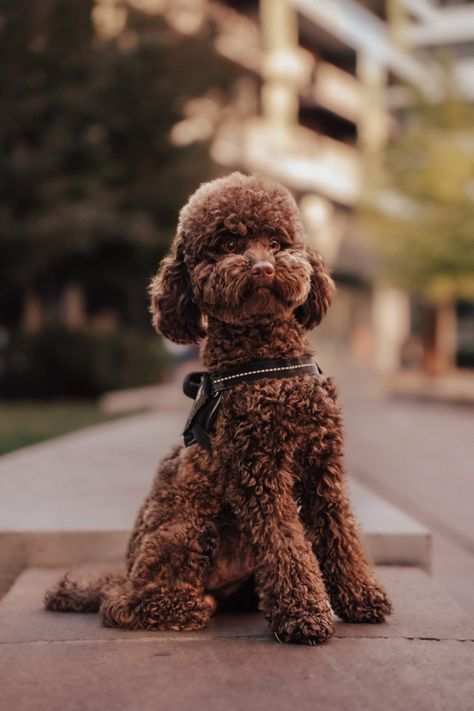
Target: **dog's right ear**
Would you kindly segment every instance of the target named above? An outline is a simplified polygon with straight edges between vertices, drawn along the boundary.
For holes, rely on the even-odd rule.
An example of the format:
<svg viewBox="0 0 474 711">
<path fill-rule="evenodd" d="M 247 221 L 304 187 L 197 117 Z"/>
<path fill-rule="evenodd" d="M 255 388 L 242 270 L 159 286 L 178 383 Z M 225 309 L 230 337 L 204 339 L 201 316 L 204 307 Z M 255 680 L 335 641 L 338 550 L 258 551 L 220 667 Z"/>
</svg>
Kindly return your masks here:
<svg viewBox="0 0 474 711">
<path fill-rule="evenodd" d="M 190 282 L 184 259 L 184 249 L 181 236 L 177 234 L 170 255 L 164 258 L 157 273 L 150 286 L 152 322 L 156 330 L 164 336 L 176 343 L 185 344 L 196 343 L 205 336 L 200 310 L 194 301 Z"/>
<path fill-rule="evenodd" d="M 306 250 L 307 256 L 312 268 L 312 272 L 310 286 L 310 291 L 305 303 L 300 306 L 296 309 L 295 314 L 299 322 L 308 330 L 310 330 L 320 323 L 324 316 L 331 302 L 331 299 L 335 289 L 334 283 L 327 272 L 323 261 L 321 255 L 307 246 Z"/>
</svg>

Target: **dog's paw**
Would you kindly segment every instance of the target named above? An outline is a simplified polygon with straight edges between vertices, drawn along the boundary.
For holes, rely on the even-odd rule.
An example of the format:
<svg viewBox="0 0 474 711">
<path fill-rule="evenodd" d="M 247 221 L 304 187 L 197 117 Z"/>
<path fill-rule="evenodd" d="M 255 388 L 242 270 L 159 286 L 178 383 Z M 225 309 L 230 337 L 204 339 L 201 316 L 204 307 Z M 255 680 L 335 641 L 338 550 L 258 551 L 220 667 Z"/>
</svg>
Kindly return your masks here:
<svg viewBox="0 0 474 711">
<path fill-rule="evenodd" d="M 289 643 L 307 645 L 316 645 L 327 641 L 334 633 L 334 624 L 331 610 L 329 608 L 323 611 L 315 611 L 312 615 L 305 612 L 299 614 L 295 613 L 283 616 L 272 628 L 273 633 L 278 642 L 283 643 Z"/>
<path fill-rule="evenodd" d="M 159 601 L 157 605 L 153 602 L 145 612 L 146 624 L 147 629 L 169 630 L 176 631 L 197 631 L 203 629 L 208 626 L 211 617 L 215 610 L 214 602 L 211 596 L 197 596 L 185 597 L 170 599 L 168 597 L 166 603 Z"/>
<path fill-rule="evenodd" d="M 191 595 L 189 591 L 164 589 L 156 587 L 138 590 L 129 585 L 127 589 L 111 590 L 102 603 L 100 610 L 101 619 L 105 626 L 126 628 L 164 631 L 168 630 L 179 631 L 194 631 L 202 629 L 208 625 L 213 609 L 210 600 L 203 596 L 195 594 Z"/>
<path fill-rule="evenodd" d="M 344 591 L 339 597 L 337 604 L 333 605 L 337 614 L 343 621 L 353 623 L 366 623 L 375 624 L 384 622 L 386 617 L 392 613 L 392 605 L 383 588 L 379 583 L 373 583 L 367 583 L 349 591 Z"/>
</svg>

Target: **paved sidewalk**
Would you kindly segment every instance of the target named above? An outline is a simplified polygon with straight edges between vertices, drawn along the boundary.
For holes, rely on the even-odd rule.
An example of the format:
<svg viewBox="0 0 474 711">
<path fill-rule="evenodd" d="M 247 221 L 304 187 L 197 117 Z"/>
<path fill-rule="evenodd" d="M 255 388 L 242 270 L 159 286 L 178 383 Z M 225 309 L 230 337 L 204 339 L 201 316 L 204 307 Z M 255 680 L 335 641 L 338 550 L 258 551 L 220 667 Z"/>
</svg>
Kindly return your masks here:
<svg viewBox="0 0 474 711">
<path fill-rule="evenodd" d="M 154 633 L 104 629 L 95 615 L 54 614 L 40 609 L 44 590 L 60 575 L 58 570 L 26 570 L 0 605 L 0 674 L 3 708 L 18 711 L 67 711 L 115 709 L 135 711 L 250 711 L 263 709 L 304 711 L 346 709 L 353 711 L 407 711 L 471 711 L 474 689 L 472 672 L 474 625 L 454 604 L 439 594 L 428 576 L 416 568 L 379 568 L 378 575 L 383 579 L 395 605 L 395 615 L 383 626 L 337 624 L 336 638 L 319 648 L 277 644 L 260 615 L 215 616 L 209 629 L 198 633 Z"/>
</svg>

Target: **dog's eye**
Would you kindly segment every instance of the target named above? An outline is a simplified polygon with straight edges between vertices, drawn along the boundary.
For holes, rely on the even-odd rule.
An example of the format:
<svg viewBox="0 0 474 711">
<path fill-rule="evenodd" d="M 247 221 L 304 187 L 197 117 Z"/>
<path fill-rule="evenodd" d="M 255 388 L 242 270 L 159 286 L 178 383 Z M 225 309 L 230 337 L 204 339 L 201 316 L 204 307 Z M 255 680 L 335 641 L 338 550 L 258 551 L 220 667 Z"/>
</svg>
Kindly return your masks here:
<svg viewBox="0 0 474 711">
<path fill-rule="evenodd" d="M 269 244 L 270 248 L 275 251 L 279 251 L 281 247 L 281 244 L 279 240 L 274 238 L 272 238 L 271 240 L 270 238 Z"/>
<path fill-rule="evenodd" d="M 221 246 L 224 251 L 227 252 L 232 253 L 230 252 L 235 252 L 237 248 L 237 242 L 235 239 L 231 238 L 227 238 L 222 241 Z"/>
</svg>

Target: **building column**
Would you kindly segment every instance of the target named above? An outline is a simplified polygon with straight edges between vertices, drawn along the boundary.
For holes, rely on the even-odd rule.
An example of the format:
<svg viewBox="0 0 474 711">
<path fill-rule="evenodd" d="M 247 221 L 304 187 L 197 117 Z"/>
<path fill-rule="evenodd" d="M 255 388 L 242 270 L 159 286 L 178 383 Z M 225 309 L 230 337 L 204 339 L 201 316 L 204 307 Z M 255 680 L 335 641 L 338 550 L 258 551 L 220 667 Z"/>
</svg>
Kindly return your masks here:
<svg viewBox="0 0 474 711">
<path fill-rule="evenodd" d="M 298 123 L 298 115 L 299 103 L 297 89 L 297 80 L 301 71 L 300 60 L 297 53 L 298 43 L 298 33 L 297 14 L 293 7 L 285 0 L 260 0 L 260 15 L 264 52 L 262 100 L 262 112 L 265 119 L 272 123 L 274 127 L 285 128 Z"/>
<path fill-rule="evenodd" d="M 377 371 L 381 374 L 386 375 L 396 372 L 400 366 L 400 356 L 402 347 L 410 335 L 411 318 L 410 299 L 408 293 L 387 284 L 379 284 L 374 288 L 373 297 L 372 315 L 374 330 L 374 361 Z"/>
</svg>

